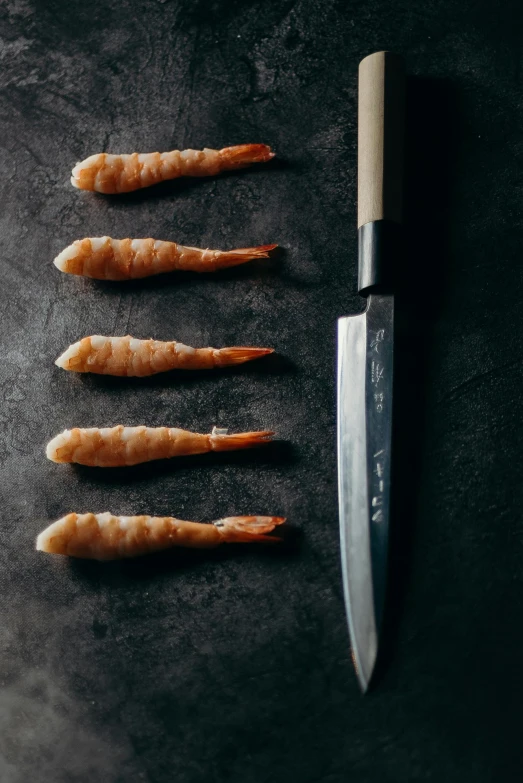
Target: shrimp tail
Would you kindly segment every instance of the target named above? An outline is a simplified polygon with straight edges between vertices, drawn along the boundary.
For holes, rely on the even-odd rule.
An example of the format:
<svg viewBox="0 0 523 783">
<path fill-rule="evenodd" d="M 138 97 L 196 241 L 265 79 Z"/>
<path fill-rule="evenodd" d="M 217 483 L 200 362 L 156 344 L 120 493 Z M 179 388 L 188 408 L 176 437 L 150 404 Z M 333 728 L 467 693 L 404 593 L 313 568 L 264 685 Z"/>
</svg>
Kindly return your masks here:
<svg viewBox="0 0 523 783">
<path fill-rule="evenodd" d="M 220 149 L 220 157 L 222 161 L 228 169 L 241 168 L 257 162 L 265 162 L 271 159 L 275 156 L 270 147 L 264 144 L 243 144 Z"/>
<path fill-rule="evenodd" d="M 262 258 L 268 258 L 271 251 L 278 247 L 277 243 L 255 247 L 235 249 L 230 251 L 223 251 L 218 253 L 216 260 L 216 268 L 227 268 L 242 264 L 251 260 Z"/>
<path fill-rule="evenodd" d="M 251 361 L 273 353 L 275 349 L 269 348 L 237 347 L 217 349 L 215 356 L 216 356 L 216 366 L 223 366 L 236 365 Z"/>
<path fill-rule="evenodd" d="M 240 433 L 228 435 L 226 429 L 220 429 L 215 427 L 209 437 L 212 451 L 225 451 L 251 448 L 269 443 L 275 433 L 272 431 L 263 431 Z"/>
<path fill-rule="evenodd" d="M 231 517 L 218 520 L 213 523 L 217 528 L 225 543 L 273 543 L 282 542 L 279 537 L 267 535 L 276 527 L 282 524 L 287 520 L 283 517 L 259 516 L 240 516 L 238 517 Z"/>
</svg>

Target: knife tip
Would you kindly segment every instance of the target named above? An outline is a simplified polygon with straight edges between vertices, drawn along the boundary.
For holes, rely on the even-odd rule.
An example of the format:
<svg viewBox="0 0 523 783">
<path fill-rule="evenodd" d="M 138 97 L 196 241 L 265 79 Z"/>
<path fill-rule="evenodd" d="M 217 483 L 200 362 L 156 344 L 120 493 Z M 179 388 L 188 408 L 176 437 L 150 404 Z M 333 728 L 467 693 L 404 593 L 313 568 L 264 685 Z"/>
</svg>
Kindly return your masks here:
<svg viewBox="0 0 523 783">
<path fill-rule="evenodd" d="M 373 654 L 369 659 L 364 662 L 360 660 L 356 651 L 352 648 L 352 659 L 358 682 L 362 695 L 366 694 L 371 684 L 375 668 L 377 655 Z"/>
<path fill-rule="evenodd" d="M 356 673 L 357 675 L 358 682 L 362 695 L 365 695 L 367 692 L 370 684 L 370 680 L 368 680 L 357 671 Z"/>
</svg>

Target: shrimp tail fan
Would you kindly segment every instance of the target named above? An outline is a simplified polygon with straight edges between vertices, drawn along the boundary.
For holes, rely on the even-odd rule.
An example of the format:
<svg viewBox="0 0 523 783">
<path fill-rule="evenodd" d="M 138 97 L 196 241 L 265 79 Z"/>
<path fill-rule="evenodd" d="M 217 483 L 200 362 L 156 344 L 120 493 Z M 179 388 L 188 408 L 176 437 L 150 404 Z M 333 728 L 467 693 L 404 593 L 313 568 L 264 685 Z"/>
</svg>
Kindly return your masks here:
<svg viewBox="0 0 523 783">
<path fill-rule="evenodd" d="M 275 156 L 270 147 L 264 144 L 244 144 L 223 148 L 220 152 L 220 156 L 226 163 L 228 168 L 240 168 L 255 163 L 268 161 Z"/>
<path fill-rule="evenodd" d="M 236 266 L 255 259 L 268 258 L 271 251 L 278 247 L 277 243 L 247 248 L 241 248 L 228 251 L 222 251 L 219 255 L 219 268 L 226 268 Z"/>
<path fill-rule="evenodd" d="M 268 535 L 278 526 L 285 522 L 285 517 L 265 516 L 241 516 L 239 517 L 230 517 L 219 520 L 214 523 L 227 543 L 274 543 L 282 541 L 279 537 Z"/>
<path fill-rule="evenodd" d="M 214 451 L 226 451 L 252 448 L 269 443 L 275 433 L 272 431 L 262 431 L 232 434 L 227 434 L 226 430 L 222 430 L 215 428 L 210 437 L 213 452 Z"/>
</svg>

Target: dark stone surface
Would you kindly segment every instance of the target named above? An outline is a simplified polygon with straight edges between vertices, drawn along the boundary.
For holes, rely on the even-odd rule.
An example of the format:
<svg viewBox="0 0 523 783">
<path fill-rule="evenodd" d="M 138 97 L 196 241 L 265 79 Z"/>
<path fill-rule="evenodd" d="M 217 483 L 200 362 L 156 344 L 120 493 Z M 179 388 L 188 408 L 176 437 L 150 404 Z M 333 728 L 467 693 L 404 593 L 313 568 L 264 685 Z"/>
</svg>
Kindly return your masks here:
<svg viewBox="0 0 523 783">
<path fill-rule="evenodd" d="M 0 364 L 1 557 L 0 776 L 2 783 L 239 782 L 368 783 L 521 781 L 520 729 L 523 582 L 521 449 L 522 327 L 522 180 L 521 5 L 470 0 L 317 2 L 7 0 L 0 7 L 0 247 L 2 360 Z M 408 208 L 410 236 L 404 279 L 404 349 L 399 357 L 398 484 L 388 649 L 378 684 L 365 699 L 360 696 L 349 655 L 339 568 L 334 445 L 334 342 L 336 317 L 363 308 L 356 291 L 356 72 L 360 58 L 384 46 L 404 54 L 411 74 Z M 282 551 L 220 551 L 210 555 L 167 555 L 121 565 L 72 563 L 33 552 L 35 536 L 50 520 L 70 511 L 150 512 L 204 520 L 241 512 L 285 514 L 296 532 Z M 175 424 L 204 431 L 215 423 L 235 429 L 275 427 L 285 444 L 273 451 L 109 473 L 54 465 L 43 457 L 46 440 L 67 426 L 121 423 Z M 61 275 L 50 263 L 58 251 L 77 237 L 102 235 L 150 236 L 221 249 L 277 241 L 285 251 L 280 259 L 205 278 L 160 278 L 144 284 L 105 285 Z M 52 361 L 67 344 L 89 333 L 128 333 L 196 344 L 274 344 L 282 359 L 230 372 L 124 383 L 65 374 Z M 271 144 L 279 155 L 273 166 L 119 198 L 76 192 L 67 184 L 73 163 L 94 152 L 214 146 L 253 141 Z"/>
</svg>

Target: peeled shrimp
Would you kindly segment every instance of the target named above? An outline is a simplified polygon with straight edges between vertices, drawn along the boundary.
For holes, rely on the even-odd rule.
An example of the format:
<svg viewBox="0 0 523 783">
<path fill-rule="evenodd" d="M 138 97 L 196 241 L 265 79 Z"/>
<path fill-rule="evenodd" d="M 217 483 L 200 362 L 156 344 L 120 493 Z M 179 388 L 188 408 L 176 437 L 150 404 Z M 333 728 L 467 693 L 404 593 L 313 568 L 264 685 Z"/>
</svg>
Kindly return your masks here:
<svg viewBox="0 0 523 783">
<path fill-rule="evenodd" d="M 131 516 L 114 516 L 108 512 L 99 514 L 82 514 L 70 513 L 50 525 L 37 538 L 36 549 L 44 552 L 98 560 L 111 560 L 142 555 L 175 547 L 211 549 L 226 543 L 268 543 L 281 541 L 278 537 L 265 535 L 284 522 L 286 518 L 271 516 L 243 516 L 226 518 L 207 524 L 179 520 L 171 517 Z"/>
<path fill-rule="evenodd" d="M 274 434 L 272 431 L 249 432 L 229 435 L 226 429 L 214 428 L 210 434 L 200 434 L 176 428 L 161 427 L 151 428 L 145 426 L 129 427 L 120 425 L 110 428 L 91 428 L 66 430 L 52 439 L 47 445 L 46 454 L 50 460 L 61 463 L 76 463 L 89 466 L 108 467 L 129 466 L 154 460 L 217 451 L 225 451 L 250 448 L 268 443 Z"/>
<path fill-rule="evenodd" d="M 206 148 L 201 151 L 189 149 L 182 151 L 122 154 L 118 155 L 103 153 L 95 154 L 76 164 L 72 171 L 71 184 L 77 188 L 109 194 L 129 192 L 183 176 L 212 176 L 224 171 L 246 167 L 254 163 L 269 161 L 274 155 L 269 146 L 262 144 L 244 144 L 216 150 Z"/>
<path fill-rule="evenodd" d="M 196 349 L 174 341 L 138 340 L 130 336 L 120 337 L 95 336 L 86 337 L 70 346 L 54 363 L 58 366 L 67 370 L 84 373 L 88 372 L 107 375 L 143 377 L 174 369 L 200 370 L 239 364 L 273 353 L 273 348 L 232 347 L 219 349 L 209 348 Z"/>
<path fill-rule="evenodd" d="M 63 250 L 54 260 L 55 266 L 62 272 L 103 280 L 122 280 L 137 279 L 177 270 L 200 272 L 212 272 L 217 270 L 242 264 L 256 258 L 266 258 L 271 250 L 278 246 L 273 244 L 227 251 L 212 250 L 183 246 L 173 242 L 155 240 L 151 238 L 119 240 L 104 236 L 77 240 Z"/>
</svg>

